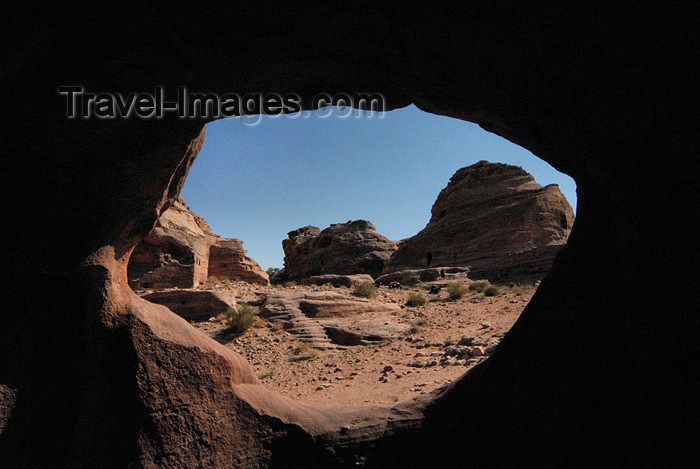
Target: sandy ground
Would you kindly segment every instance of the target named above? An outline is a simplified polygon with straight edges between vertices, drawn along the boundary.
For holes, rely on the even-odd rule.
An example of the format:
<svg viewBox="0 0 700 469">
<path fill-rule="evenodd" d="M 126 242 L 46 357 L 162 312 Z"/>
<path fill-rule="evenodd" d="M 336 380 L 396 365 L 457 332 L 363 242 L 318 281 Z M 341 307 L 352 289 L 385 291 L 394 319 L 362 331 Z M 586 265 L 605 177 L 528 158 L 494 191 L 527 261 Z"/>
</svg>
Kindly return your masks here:
<svg viewBox="0 0 700 469">
<path fill-rule="evenodd" d="M 479 356 L 482 349 L 486 355 L 515 322 L 535 291 L 535 286 L 502 287 L 499 296 L 486 297 L 481 293 L 470 292 L 460 300 L 451 300 L 445 290 L 436 295 L 428 293 L 425 289 L 393 290 L 381 286 L 375 299 L 405 305 L 409 293 L 419 293 L 429 301 L 423 307 L 405 307 L 395 315 L 399 321 L 411 326 L 412 330 L 397 339 L 370 345 L 347 346 L 325 351 L 309 349 L 292 335 L 260 318 L 248 331 L 237 337 L 228 337 L 221 332 L 227 327 L 220 319 L 193 324 L 248 359 L 264 385 L 288 396 L 307 401 L 360 405 L 368 403 L 387 404 L 405 400 L 455 380 L 486 356 Z M 310 291 L 331 290 L 350 295 L 350 288 L 325 286 L 263 287 L 237 282 L 227 287 L 236 292 L 239 303 L 259 301 L 262 295 L 285 288 Z"/>
</svg>

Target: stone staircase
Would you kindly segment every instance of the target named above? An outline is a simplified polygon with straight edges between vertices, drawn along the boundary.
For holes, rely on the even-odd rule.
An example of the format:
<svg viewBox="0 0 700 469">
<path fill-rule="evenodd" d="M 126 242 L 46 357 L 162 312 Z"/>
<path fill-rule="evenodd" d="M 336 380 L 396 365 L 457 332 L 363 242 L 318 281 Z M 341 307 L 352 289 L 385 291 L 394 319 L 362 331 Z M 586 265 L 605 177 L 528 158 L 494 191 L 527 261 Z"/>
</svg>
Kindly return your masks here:
<svg viewBox="0 0 700 469">
<path fill-rule="evenodd" d="M 317 320 L 307 317 L 298 306 L 301 297 L 288 294 L 270 294 L 261 306 L 259 315 L 264 318 L 273 323 L 282 323 L 284 327 L 287 331 L 296 335 L 300 341 L 307 343 L 310 347 L 321 350 L 336 349 L 337 347 L 328 337 L 323 326 Z"/>
</svg>

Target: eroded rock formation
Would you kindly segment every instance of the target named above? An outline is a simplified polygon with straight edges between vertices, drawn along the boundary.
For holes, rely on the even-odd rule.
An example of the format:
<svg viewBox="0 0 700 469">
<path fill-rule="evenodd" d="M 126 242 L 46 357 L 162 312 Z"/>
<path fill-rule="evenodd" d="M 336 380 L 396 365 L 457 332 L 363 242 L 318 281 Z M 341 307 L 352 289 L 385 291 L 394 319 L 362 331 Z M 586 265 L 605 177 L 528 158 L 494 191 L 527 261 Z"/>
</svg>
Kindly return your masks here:
<svg viewBox="0 0 700 469">
<path fill-rule="evenodd" d="M 470 269 L 467 267 L 435 267 L 431 268 L 402 270 L 382 275 L 375 280 L 378 285 L 388 285 L 393 282 L 397 282 L 402 285 L 414 285 L 420 283 L 429 283 L 433 284 L 448 283 L 459 280 L 467 279 Z"/>
<path fill-rule="evenodd" d="M 314 348 L 321 349 L 334 348 L 333 340 L 343 344 L 358 344 L 364 341 L 394 339 L 407 329 L 391 316 L 401 311 L 399 305 L 360 298 L 355 298 L 331 292 L 295 293 L 283 292 L 270 295 L 266 298 L 260 310 L 260 316 L 266 318 L 270 321 L 280 323 L 289 331 Z"/>
<path fill-rule="evenodd" d="M 189 321 L 203 321 L 227 312 L 229 308 L 236 308 L 237 304 L 234 293 L 230 291 L 223 291 L 192 289 L 174 289 L 149 293 L 142 296 L 145 300 L 165 306 L 178 315 Z"/>
<path fill-rule="evenodd" d="M 289 232 L 288 237 L 282 243 L 285 254 L 285 275 L 293 281 L 323 274 L 368 274 L 374 278 L 381 273 L 387 260 L 396 249 L 396 243 L 379 234 L 370 222 L 363 220 L 357 220 L 333 225 L 321 231 L 318 227 L 308 226 Z"/>
<path fill-rule="evenodd" d="M 313 276 L 301 280 L 300 283 L 307 285 L 315 285 L 319 286 L 327 284 L 330 284 L 336 287 L 342 286 L 349 287 L 354 287 L 354 286 L 364 282 L 373 282 L 373 278 L 367 274 L 354 274 L 348 275 L 327 274 L 323 275 Z"/>
<path fill-rule="evenodd" d="M 516 276 L 542 276 L 549 271 L 555 255 L 567 241 L 574 219 L 573 210 L 556 185 L 540 186 L 532 176 L 520 167 L 510 165 L 482 161 L 459 170 L 452 176 L 446 188 L 442 190 L 432 208 L 432 216 L 427 226 L 415 236 L 403 241 L 384 268 L 385 273 L 431 266 L 470 266 L 472 276 L 505 279 Z"/>
<path fill-rule="evenodd" d="M 3 305 L 0 309 L 0 467 L 407 467 L 683 467 L 697 457 L 697 446 L 698 346 L 697 304 L 690 295 L 659 292 L 693 292 L 697 235 L 688 221 L 696 218 L 697 175 L 691 171 L 698 154 L 690 41 L 697 27 L 692 5 L 670 8 L 665 2 L 639 2 L 636 6 L 497 1 L 440 3 L 348 2 L 251 4 L 229 2 L 197 8 L 176 1 L 154 7 L 146 2 L 78 10 L 40 3 L 17 11 L 4 29 L 0 125 L 4 133 L 0 179 Z M 178 194 L 204 139 L 203 122 L 166 113 L 162 119 L 66 119 L 66 100 L 57 94 L 59 85 L 80 84 L 90 92 L 151 92 L 157 83 L 173 94 L 179 84 L 214 92 L 300 92 L 306 108 L 321 91 L 375 91 L 384 95 L 389 110 L 415 103 L 421 110 L 474 122 L 528 149 L 577 181 L 577 219 L 568 241 L 522 315 L 488 359 L 427 402 L 414 401 L 383 407 L 349 409 L 300 403 L 260 387 L 245 360 L 199 333 L 167 308 L 142 300 L 128 286 L 126 270 L 129 254 Z"/>
<path fill-rule="evenodd" d="M 173 203 L 160 217 L 151 233 L 135 248 L 128 265 L 129 284 L 136 289 L 191 288 L 211 276 L 226 277 L 264 285 L 270 284 L 268 276 L 253 259 L 247 257 L 241 240 L 235 239 L 223 238 L 216 234 L 202 217 L 190 211 L 182 198 L 178 197 Z"/>
</svg>

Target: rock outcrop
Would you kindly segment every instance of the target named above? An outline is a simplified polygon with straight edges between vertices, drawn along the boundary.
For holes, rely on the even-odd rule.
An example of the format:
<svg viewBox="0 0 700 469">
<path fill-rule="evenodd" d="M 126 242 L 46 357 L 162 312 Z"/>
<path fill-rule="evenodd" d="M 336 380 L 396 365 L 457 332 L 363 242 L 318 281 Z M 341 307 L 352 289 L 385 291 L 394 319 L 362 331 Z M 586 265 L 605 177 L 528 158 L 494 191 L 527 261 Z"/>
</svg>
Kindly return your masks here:
<svg viewBox="0 0 700 469">
<path fill-rule="evenodd" d="M 574 212 L 556 185 L 540 186 L 532 176 L 520 167 L 510 165 L 482 161 L 459 170 L 452 176 L 446 188 L 442 190 L 433 206 L 431 220 L 421 232 L 400 243 L 399 247 L 384 268 L 384 273 L 435 266 L 470 266 L 472 276 L 503 279 L 515 276 L 542 276 L 549 271 L 555 255 L 566 242 L 574 220 Z"/>
<path fill-rule="evenodd" d="M 396 243 L 382 236 L 370 222 L 363 219 L 340 224 L 333 224 L 322 231 L 318 227 L 309 226 L 297 229 L 288 233 L 288 238 L 283 241 L 285 273 L 291 281 L 324 274 L 368 274 L 374 278 L 381 274 L 386 262 L 396 250 Z"/>
<path fill-rule="evenodd" d="M 236 239 L 222 238 L 213 231 L 202 217 L 190 211 L 182 198 L 178 197 L 168 209 L 161 215 L 152 231 L 134 250 L 129 261 L 128 270 L 129 284 L 136 289 L 191 288 L 211 276 L 226 277 L 264 285 L 270 284 L 268 276 L 253 259 L 247 257 L 241 240 Z"/>
<path fill-rule="evenodd" d="M 436 267 L 432 268 L 402 270 L 382 275 L 375 280 L 376 285 L 388 285 L 393 282 L 397 282 L 402 285 L 406 285 L 411 286 L 420 283 L 449 282 L 466 279 L 470 271 L 469 267 Z"/>
<path fill-rule="evenodd" d="M 397 338 L 406 328 L 392 316 L 401 310 L 398 305 L 360 298 L 345 296 L 335 292 L 294 293 L 283 292 L 269 295 L 265 300 L 260 310 L 260 316 L 266 318 L 271 322 L 281 323 L 287 331 L 298 336 L 299 340 L 314 348 L 321 349 L 335 348 L 335 342 L 345 345 L 356 345 L 367 341 Z"/>
<path fill-rule="evenodd" d="M 347 287 L 354 287 L 354 286 L 364 282 L 373 282 L 373 278 L 367 274 L 356 274 L 346 275 L 327 274 L 323 275 L 313 276 L 301 280 L 300 283 L 306 285 L 315 285 L 319 286 L 327 284 L 330 284 L 336 287 L 344 286 Z"/>
<path fill-rule="evenodd" d="M 203 321 L 227 312 L 229 308 L 235 308 L 237 305 L 234 292 L 230 291 L 201 290 L 197 289 L 174 289 L 163 291 L 153 292 L 142 296 L 145 300 L 165 306 L 172 311 L 185 319 L 189 321 Z"/>
</svg>

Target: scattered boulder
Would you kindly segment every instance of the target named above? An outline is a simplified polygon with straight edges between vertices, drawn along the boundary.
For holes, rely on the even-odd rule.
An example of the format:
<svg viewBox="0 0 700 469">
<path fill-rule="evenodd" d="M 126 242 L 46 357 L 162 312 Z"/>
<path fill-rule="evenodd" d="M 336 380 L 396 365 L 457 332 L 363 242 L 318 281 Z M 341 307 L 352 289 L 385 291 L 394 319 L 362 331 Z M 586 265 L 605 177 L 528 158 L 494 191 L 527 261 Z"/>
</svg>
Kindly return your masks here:
<svg viewBox="0 0 700 469">
<path fill-rule="evenodd" d="M 386 262 L 398 247 L 396 243 L 379 234 L 370 222 L 363 219 L 340 224 L 334 224 L 322 231 L 318 227 L 307 226 L 288 233 L 288 239 L 283 240 L 285 272 L 289 280 L 299 280 L 320 275 L 331 274 L 347 275 L 352 274 L 368 274 L 374 278 L 380 275 Z"/>
<path fill-rule="evenodd" d="M 226 277 L 263 285 L 270 285 L 268 276 L 253 259 L 247 257 L 241 240 L 221 237 L 211 230 L 207 222 L 200 216 L 189 210 L 183 199 L 179 196 L 169 208 L 162 213 L 153 229 L 145 239 L 136 246 L 130 258 L 127 271 L 129 283 L 133 289 L 191 288 L 211 276 Z"/>
<path fill-rule="evenodd" d="M 491 279 L 525 276 L 542 276 L 550 269 L 554 256 L 567 241 L 574 219 L 573 210 L 555 183 L 542 188 L 529 173 L 520 167 L 504 164 L 482 161 L 457 171 L 439 195 L 432 209 L 432 217 L 427 226 L 415 236 L 401 242 L 398 249 L 384 267 L 384 273 L 439 266 L 471 266 L 472 274 Z"/>
<path fill-rule="evenodd" d="M 462 336 L 457 345 L 463 346 L 467 346 L 472 345 L 473 341 L 474 341 L 474 337 L 464 336 Z"/>
</svg>

